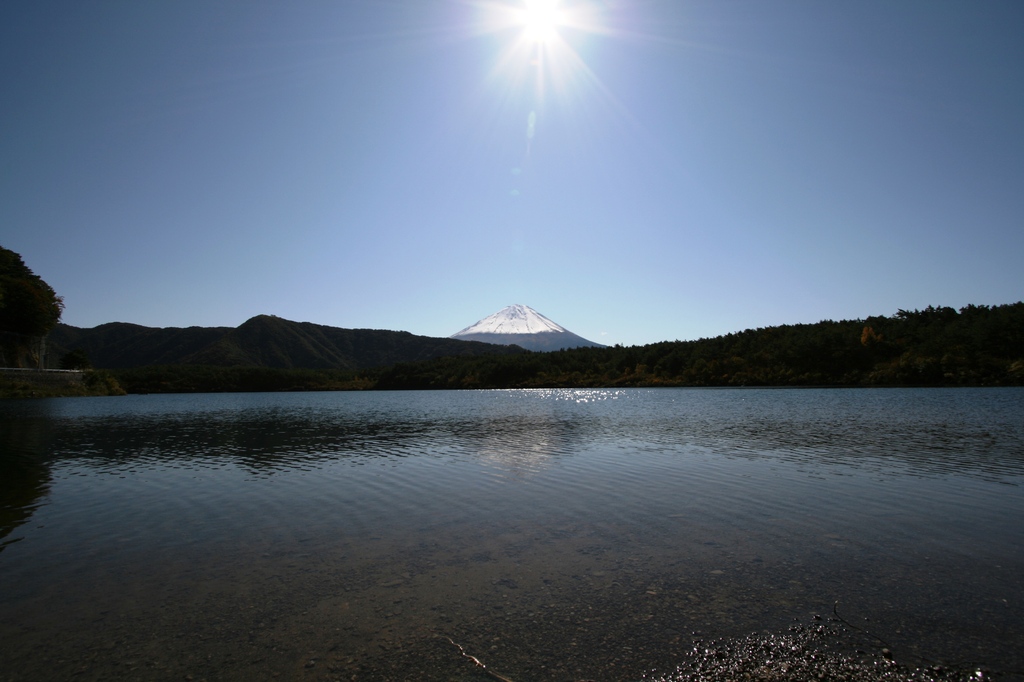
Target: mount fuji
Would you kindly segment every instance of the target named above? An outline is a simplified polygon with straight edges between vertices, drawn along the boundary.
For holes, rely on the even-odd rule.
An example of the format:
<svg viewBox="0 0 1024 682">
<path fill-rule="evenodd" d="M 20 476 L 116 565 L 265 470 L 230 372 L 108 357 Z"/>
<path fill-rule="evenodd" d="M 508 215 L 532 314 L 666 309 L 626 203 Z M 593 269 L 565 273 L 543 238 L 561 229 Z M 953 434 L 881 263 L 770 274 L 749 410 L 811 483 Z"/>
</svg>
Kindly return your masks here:
<svg viewBox="0 0 1024 682">
<path fill-rule="evenodd" d="M 476 341 L 500 345 L 517 345 L 528 350 L 537 351 L 550 351 L 569 348 L 584 347 L 603 347 L 602 345 L 583 338 L 571 332 L 526 305 L 515 304 L 507 307 L 454 334 L 449 338 Z"/>
</svg>

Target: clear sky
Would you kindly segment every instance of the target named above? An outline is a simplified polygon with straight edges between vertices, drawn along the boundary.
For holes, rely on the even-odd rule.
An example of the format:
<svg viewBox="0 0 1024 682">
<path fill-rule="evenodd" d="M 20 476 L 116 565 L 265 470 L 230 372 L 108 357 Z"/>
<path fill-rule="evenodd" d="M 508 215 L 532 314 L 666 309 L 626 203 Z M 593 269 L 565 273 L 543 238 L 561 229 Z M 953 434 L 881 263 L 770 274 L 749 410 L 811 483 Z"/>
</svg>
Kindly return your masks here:
<svg viewBox="0 0 1024 682">
<path fill-rule="evenodd" d="M 699 338 L 764 326 L 859 318 L 934 305 L 1005 304 L 1024 298 L 1024 1 L 912 0 L 801 1 L 565 0 L 549 16 L 557 25 L 526 30 L 523 0 L 69 1 L 16 0 L 0 3 L 0 245 L 15 251 L 66 299 L 65 323 L 86 327 L 117 320 L 152 326 L 236 326 L 257 313 L 341 327 L 401 330 L 445 337 L 514 302 L 528 305 L 579 335 L 609 345 Z"/>
</svg>

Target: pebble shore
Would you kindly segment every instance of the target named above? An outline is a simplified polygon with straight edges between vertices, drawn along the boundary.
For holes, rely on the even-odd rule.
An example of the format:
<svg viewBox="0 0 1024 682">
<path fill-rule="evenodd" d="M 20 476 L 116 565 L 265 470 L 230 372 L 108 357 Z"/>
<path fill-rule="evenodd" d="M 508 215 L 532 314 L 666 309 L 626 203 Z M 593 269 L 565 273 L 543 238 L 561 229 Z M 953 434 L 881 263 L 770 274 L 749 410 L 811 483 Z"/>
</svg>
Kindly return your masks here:
<svg viewBox="0 0 1024 682">
<path fill-rule="evenodd" d="M 794 625 L 786 635 L 753 635 L 743 638 L 696 642 L 681 666 L 672 674 L 644 677 L 645 682 L 778 682 L 826 680 L 833 682 L 978 682 L 995 678 L 991 672 L 981 668 L 968 666 L 946 666 L 938 664 L 911 666 L 898 662 L 891 651 L 884 647 L 870 653 L 862 649 L 846 652 L 848 633 L 838 618 L 807 625 Z"/>
</svg>

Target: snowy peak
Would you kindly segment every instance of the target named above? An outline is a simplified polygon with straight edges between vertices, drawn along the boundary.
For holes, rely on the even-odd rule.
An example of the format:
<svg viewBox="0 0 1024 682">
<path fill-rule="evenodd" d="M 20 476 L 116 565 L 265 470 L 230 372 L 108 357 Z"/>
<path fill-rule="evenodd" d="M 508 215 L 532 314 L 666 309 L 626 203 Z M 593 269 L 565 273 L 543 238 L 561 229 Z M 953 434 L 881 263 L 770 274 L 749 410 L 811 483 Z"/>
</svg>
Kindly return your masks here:
<svg viewBox="0 0 1024 682">
<path fill-rule="evenodd" d="M 520 304 L 513 304 L 499 311 L 454 334 L 451 338 L 456 338 L 471 334 L 532 334 L 552 332 L 565 333 L 567 330 L 531 308 Z"/>
<path fill-rule="evenodd" d="M 453 339 L 473 341 L 502 345 L 516 345 L 528 350 L 541 352 L 580 347 L 603 347 L 600 345 L 578 336 L 527 306 L 516 304 L 508 307 L 452 335 Z"/>
</svg>

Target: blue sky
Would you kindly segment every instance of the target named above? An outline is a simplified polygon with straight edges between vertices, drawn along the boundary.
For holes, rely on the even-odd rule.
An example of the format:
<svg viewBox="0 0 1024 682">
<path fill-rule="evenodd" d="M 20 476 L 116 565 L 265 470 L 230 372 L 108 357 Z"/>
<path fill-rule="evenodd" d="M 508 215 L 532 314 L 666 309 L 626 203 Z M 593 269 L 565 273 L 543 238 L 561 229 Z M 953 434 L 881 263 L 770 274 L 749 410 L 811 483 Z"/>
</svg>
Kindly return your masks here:
<svg viewBox="0 0 1024 682">
<path fill-rule="evenodd" d="M 15 251 L 66 299 L 65 323 L 86 327 L 116 320 L 154 326 L 234 326 L 260 313 L 342 327 L 403 330 L 430 336 L 447 336 L 512 303 L 524 303 L 589 340 L 628 345 L 712 336 L 754 327 L 863 317 L 934 305 L 1003 304 L 1024 299 L 1024 5 L 1014 1 L 690 2 L 683 0 L 563 0 L 554 34 L 525 38 L 520 1 L 425 0 L 89 2 L 40 0 L 0 4 L 0 244 Z"/>
</svg>

